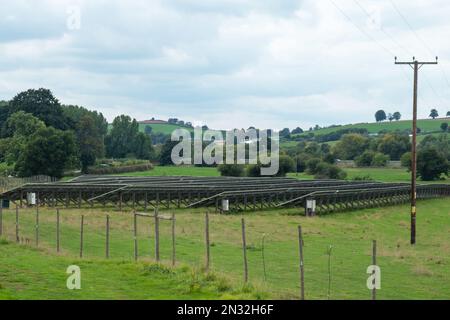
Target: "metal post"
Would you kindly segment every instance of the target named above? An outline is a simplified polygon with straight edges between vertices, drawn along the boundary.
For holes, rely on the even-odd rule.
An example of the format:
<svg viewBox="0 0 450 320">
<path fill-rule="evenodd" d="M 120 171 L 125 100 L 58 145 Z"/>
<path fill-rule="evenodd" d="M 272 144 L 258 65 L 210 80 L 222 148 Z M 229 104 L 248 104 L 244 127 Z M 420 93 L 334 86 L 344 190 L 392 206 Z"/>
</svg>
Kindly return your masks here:
<svg viewBox="0 0 450 320">
<path fill-rule="evenodd" d="M 173 212 L 172 214 L 171 220 L 172 224 L 172 266 L 175 266 L 176 260 L 176 250 L 175 233 L 175 215 Z"/>
<path fill-rule="evenodd" d="M 80 233 L 80 258 L 84 257 L 83 256 L 83 245 L 84 229 L 84 215 L 81 215 Z"/>
<path fill-rule="evenodd" d="M 248 281 L 248 264 L 247 260 L 246 243 L 245 222 L 245 221 L 243 217 L 241 220 L 242 228 L 242 232 L 243 250 L 244 268 L 244 280 L 246 284 Z"/>
<path fill-rule="evenodd" d="M 59 254 L 60 251 L 60 214 L 59 209 L 58 207 L 56 214 L 56 249 Z"/>
<path fill-rule="evenodd" d="M 110 238 L 110 216 L 108 215 L 106 215 L 106 244 L 105 255 L 107 260 L 109 258 L 109 254 Z"/>
<path fill-rule="evenodd" d="M 299 248 L 300 268 L 300 296 L 301 300 L 305 300 L 304 287 L 304 269 L 303 250 L 303 246 L 302 231 L 301 226 L 298 226 L 298 230 Z"/>
<path fill-rule="evenodd" d="M 19 215 L 19 208 L 16 204 L 16 223 L 15 227 L 16 231 L 16 242 L 19 243 Z"/>
<path fill-rule="evenodd" d="M 137 215 L 138 214 L 134 213 L 134 258 L 136 262 L 138 258 L 138 250 L 137 233 Z"/>
<path fill-rule="evenodd" d="M 206 255 L 206 270 L 209 271 L 210 265 L 210 246 L 209 227 L 209 216 L 207 212 L 205 215 L 205 237 Z"/>
<path fill-rule="evenodd" d="M 155 209 L 155 215 L 154 213 L 155 223 L 155 257 L 157 262 L 161 261 L 160 260 L 159 240 L 159 222 L 158 211 L 159 210 Z"/>
</svg>

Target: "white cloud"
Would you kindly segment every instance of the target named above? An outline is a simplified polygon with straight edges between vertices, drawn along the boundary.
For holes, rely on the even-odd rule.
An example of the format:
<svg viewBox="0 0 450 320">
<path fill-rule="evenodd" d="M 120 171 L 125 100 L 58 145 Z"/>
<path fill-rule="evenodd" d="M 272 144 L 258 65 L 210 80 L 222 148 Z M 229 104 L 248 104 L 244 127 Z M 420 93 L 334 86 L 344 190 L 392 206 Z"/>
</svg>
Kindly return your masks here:
<svg viewBox="0 0 450 320">
<path fill-rule="evenodd" d="M 411 69 L 393 65 L 393 56 L 380 46 L 404 59 L 411 59 L 411 53 L 422 59 L 433 59 L 430 49 L 440 56 L 440 66 L 425 66 L 420 72 L 420 115 L 425 117 L 432 106 L 445 113 L 450 99 L 450 87 L 444 79 L 444 73 L 450 78 L 450 43 L 445 40 L 450 31 L 450 2 L 442 0 L 409 2 L 404 0 L 394 2 L 427 45 L 419 41 L 387 0 L 379 1 L 357 0 L 370 13 L 375 13 L 378 25 L 374 27 L 353 0 L 333 0 L 346 15 L 375 41 L 369 39 L 332 5 L 330 1 L 297 0 L 277 2 L 268 0 L 166 1 L 47 0 L 36 3 L 22 0 L 4 5 L 5 0 L 0 0 L 3 5 L 0 17 L 0 99 L 9 99 L 18 92 L 33 87 L 49 87 L 63 103 L 74 103 L 101 110 L 110 119 L 121 113 L 127 113 L 139 119 L 155 116 L 163 118 L 174 116 L 196 123 L 207 123 L 210 127 L 223 128 L 256 126 L 279 128 L 370 121 L 378 108 L 385 108 L 387 112 L 400 111 L 406 117 L 410 115 L 411 93 Z M 81 7 L 81 29 L 72 31 L 66 28 L 67 7 L 74 5 Z"/>
</svg>

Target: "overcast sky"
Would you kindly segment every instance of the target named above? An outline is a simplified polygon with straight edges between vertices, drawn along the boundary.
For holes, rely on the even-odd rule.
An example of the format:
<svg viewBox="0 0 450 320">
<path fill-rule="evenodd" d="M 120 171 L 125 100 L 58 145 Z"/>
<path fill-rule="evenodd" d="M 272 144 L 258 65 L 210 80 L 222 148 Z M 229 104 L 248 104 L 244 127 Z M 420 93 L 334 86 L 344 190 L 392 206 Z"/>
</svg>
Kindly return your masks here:
<svg viewBox="0 0 450 320">
<path fill-rule="evenodd" d="M 139 120 L 174 117 L 223 129 L 254 126 L 261 128 L 303 127 L 373 121 L 375 110 L 382 108 L 389 112 L 400 111 L 404 118 L 411 118 L 412 84 L 412 70 L 407 66 L 394 65 L 394 54 L 401 60 L 411 60 L 413 55 L 422 60 L 433 60 L 439 55 L 439 66 L 425 66 L 420 70 L 419 81 L 420 92 L 419 115 L 426 118 L 431 107 L 436 107 L 443 116 L 450 108 L 450 0 L 391 0 L 374 1 L 362 0 L 151 0 L 88 0 L 84 1 L 46 0 L 0 0 L 0 99 L 9 100 L 18 92 L 31 88 L 48 87 L 62 103 L 80 105 L 101 111 L 110 121 L 119 114 L 126 113 Z"/>
</svg>

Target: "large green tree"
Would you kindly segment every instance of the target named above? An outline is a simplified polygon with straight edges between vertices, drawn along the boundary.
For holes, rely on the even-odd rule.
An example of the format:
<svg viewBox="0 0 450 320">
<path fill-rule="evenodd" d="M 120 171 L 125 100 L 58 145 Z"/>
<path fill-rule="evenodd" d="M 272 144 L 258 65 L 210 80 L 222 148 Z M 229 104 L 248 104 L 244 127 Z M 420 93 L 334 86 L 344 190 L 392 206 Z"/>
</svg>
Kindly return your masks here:
<svg viewBox="0 0 450 320">
<path fill-rule="evenodd" d="M 86 173 L 89 166 L 94 165 L 97 158 L 102 156 L 104 152 L 103 135 L 99 133 L 99 129 L 96 125 L 94 120 L 91 116 L 87 114 L 80 118 L 77 124 L 76 132 L 77 142 L 79 150 L 79 156 L 81 164 L 82 173 Z"/>
<path fill-rule="evenodd" d="M 387 118 L 386 114 L 384 110 L 378 110 L 375 114 L 375 116 L 376 122 L 380 122 L 386 120 Z"/>
<path fill-rule="evenodd" d="M 139 125 L 135 119 L 131 119 L 129 116 L 121 115 L 114 119 L 111 130 L 108 134 L 105 139 L 106 152 L 107 156 L 115 158 L 124 158 L 128 156 L 134 156 L 141 159 L 149 159 L 152 152 L 152 145 L 150 137 L 148 135 L 139 132 Z"/>
<path fill-rule="evenodd" d="M 444 154 L 435 148 L 430 147 L 423 149 L 419 150 L 417 157 L 417 172 L 421 179 L 427 181 L 439 179 L 442 174 L 448 174 L 450 168 L 449 163 L 447 159 Z"/>
<path fill-rule="evenodd" d="M 40 129 L 45 128 L 44 122 L 35 117 L 31 114 L 20 111 L 13 114 L 9 117 L 3 127 L 14 135 L 0 140 L 0 157 L 1 161 L 4 161 L 11 165 L 17 161 L 21 153 L 23 153 L 28 142 L 30 136 Z"/>
<path fill-rule="evenodd" d="M 334 145 L 333 150 L 334 154 L 340 159 L 345 160 L 352 160 L 354 159 L 368 149 L 369 143 L 369 139 L 363 135 L 355 134 L 346 134 Z"/>
<path fill-rule="evenodd" d="M 59 102 L 48 89 L 41 88 L 36 90 L 32 89 L 17 94 L 9 103 L 9 115 L 19 111 L 23 111 L 31 114 L 43 121 L 47 126 L 51 126 L 58 129 L 65 130 L 70 128 L 69 121 L 63 112 L 63 110 Z M 11 131 L 6 134 L 12 135 Z"/>
<path fill-rule="evenodd" d="M 389 133 L 382 136 L 378 142 L 378 146 L 377 148 L 379 152 L 389 155 L 391 160 L 400 160 L 400 158 L 403 154 L 411 149 L 410 137 L 406 134 L 393 133 Z"/>
<path fill-rule="evenodd" d="M 19 176 L 29 176 L 41 174 L 57 177 L 62 177 L 65 169 L 73 162 L 76 155 L 76 146 L 74 134 L 70 131 L 62 131 L 50 127 L 38 129 L 34 134 L 30 136 L 25 148 L 15 165 L 15 170 Z"/>
</svg>

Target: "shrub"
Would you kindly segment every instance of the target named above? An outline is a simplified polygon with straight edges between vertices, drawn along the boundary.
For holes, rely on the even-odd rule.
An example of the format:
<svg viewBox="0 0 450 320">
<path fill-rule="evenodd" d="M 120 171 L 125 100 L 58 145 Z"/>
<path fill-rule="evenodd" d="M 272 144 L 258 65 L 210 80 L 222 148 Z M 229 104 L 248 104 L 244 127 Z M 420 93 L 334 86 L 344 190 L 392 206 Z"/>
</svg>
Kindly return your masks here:
<svg viewBox="0 0 450 320">
<path fill-rule="evenodd" d="M 321 161 L 317 165 L 315 169 L 316 172 L 314 176 L 317 179 L 345 179 L 347 175 L 345 171 L 334 165 Z"/>
<path fill-rule="evenodd" d="M 389 160 L 389 156 L 381 153 L 376 153 L 373 158 L 371 165 L 374 166 L 379 167 L 386 166 Z"/>
<path fill-rule="evenodd" d="M 153 165 L 152 164 L 148 162 L 149 163 L 133 165 L 117 166 L 94 167 L 90 167 L 87 169 L 87 173 L 90 174 L 96 174 L 100 175 L 107 174 L 118 174 L 131 172 L 152 170 L 153 169 Z"/>
<path fill-rule="evenodd" d="M 364 152 L 359 156 L 355 158 L 355 162 L 358 167 L 366 167 L 371 166 L 374 159 L 375 153 L 375 152 L 368 150 Z"/>
<path fill-rule="evenodd" d="M 243 165 L 233 164 L 222 164 L 218 166 L 218 169 L 221 174 L 221 176 L 227 176 L 240 177 L 244 175 L 244 167 Z"/>
</svg>

